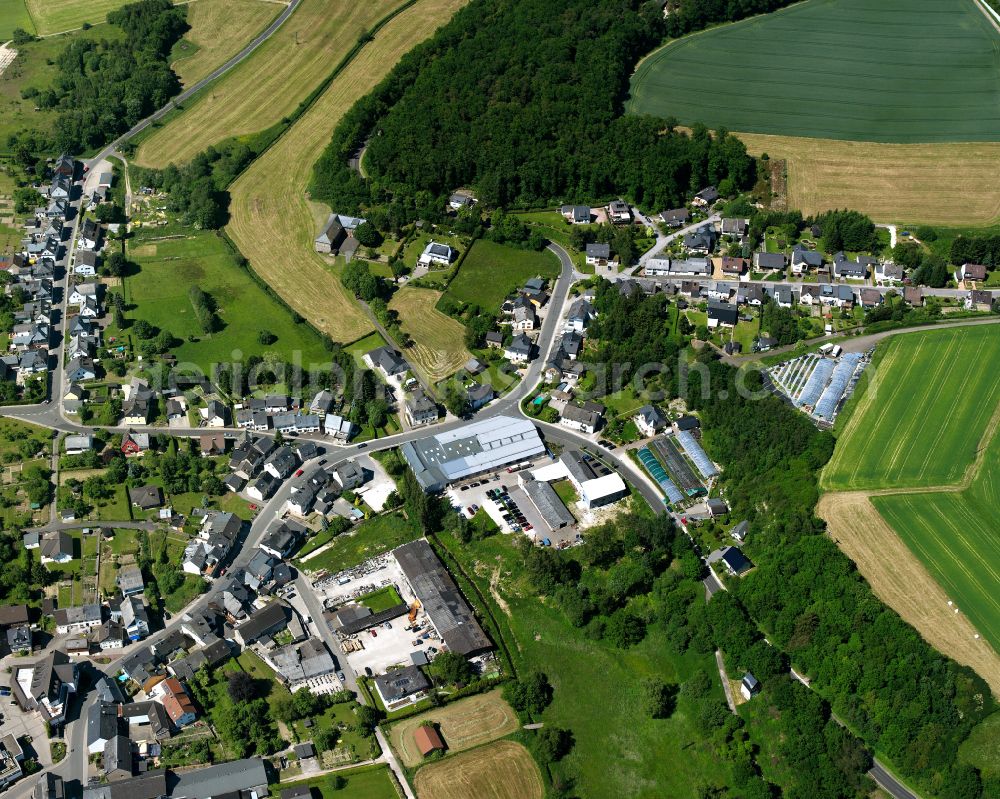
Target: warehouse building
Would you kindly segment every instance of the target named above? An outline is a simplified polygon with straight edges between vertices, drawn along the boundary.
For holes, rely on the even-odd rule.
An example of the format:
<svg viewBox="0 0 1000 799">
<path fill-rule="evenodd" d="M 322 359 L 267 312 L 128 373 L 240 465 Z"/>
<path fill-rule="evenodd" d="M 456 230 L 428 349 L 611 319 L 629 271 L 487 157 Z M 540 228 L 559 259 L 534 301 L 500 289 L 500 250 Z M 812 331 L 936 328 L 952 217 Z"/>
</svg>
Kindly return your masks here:
<svg viewBox="0 0 1000 799">
<path fill-rule="evenodd" d="M 562 453 L 560 460 L 567 470 L 569 478 L 580 495 L 580 505 L 589 509 L 613 503 L 627 496 L 628 492 L 626 484 L 618 474 L 599 461 L 576 450 L 567 450 Z"/>
<path fill-rule="evenodd" d="M 426 539 L 419 539 L 393 550 L 393 554 L 413 593 L 420 602 L 427 616 L 449 650 L 470 657 L 484 652 L 492 648 L 492 644 L 480 626 L 464 597 Z"/>
<path fill-rule="evenodd" d="M 455 429 L 405 443 L 401 447 L 402 453 L 424 491 L 431 492 L 441 491 L 451 483 L 461 479 L 496 470 L 515 463 L 531 460 L 545 453 L 545 447 L 537 429 L 530 421 L 506 416 L 497 416 Z"/>
<path fill-rule="evenodd" d="M 537 510 L 545 523 L 552 530 L 562 529 L 575 523 L 575 519 L 566 507 L 550 483 L 532 479 L 525 479 L 521 481 L 523 490 Z"/>
</svg>

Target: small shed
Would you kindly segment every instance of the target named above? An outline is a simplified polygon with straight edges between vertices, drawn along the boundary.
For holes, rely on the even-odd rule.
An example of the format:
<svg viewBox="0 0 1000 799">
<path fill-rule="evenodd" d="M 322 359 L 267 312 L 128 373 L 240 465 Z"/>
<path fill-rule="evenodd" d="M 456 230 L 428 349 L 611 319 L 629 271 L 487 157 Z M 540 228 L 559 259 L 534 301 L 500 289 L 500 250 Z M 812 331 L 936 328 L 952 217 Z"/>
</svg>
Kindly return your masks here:
<svg viewBox="0 0 1000 799">
<path fill-rule="evenodd" d="M 436 728 L 432 726 L 418 726 L 414 732 L 414 742 L 423 757 L 426 757 L 433 752 L 438 751 L 444 751 L 445 745 Z"/>
</svg>

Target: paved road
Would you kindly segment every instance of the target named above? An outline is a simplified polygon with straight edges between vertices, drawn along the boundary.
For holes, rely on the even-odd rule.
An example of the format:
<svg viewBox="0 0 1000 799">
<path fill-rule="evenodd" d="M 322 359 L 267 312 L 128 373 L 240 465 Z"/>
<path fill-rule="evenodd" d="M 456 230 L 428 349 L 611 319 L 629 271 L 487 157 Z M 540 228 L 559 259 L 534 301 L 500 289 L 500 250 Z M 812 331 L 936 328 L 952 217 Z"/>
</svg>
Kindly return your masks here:
<svg viewBox="0 0 1000 799">
<path fill-rule="evenodd" d="M 265 41 L 275 33 L 299 5 L 300 0 L 291 0 L 286 9 L 273 21 L 271 25 L 238 53 L 208 75 L 172 99 L 169 103 L 138 123 L 107 146 L 87 163 L 91 164 L 114 153 L 119 146 L 135 136 L 156 121 L 162 118 L 177 106 L 181 104 L 217 78 L 224 74 L 244 60 Z"/>
</svg>

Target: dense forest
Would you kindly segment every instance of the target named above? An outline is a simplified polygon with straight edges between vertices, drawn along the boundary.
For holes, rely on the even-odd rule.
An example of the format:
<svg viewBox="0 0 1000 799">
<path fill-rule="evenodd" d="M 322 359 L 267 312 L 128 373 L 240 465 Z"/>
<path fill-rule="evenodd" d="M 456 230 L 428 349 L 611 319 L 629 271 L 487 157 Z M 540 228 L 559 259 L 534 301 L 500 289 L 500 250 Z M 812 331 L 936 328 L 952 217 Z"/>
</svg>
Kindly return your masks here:
<svg viewBox="0 0 1000 799">
<path fill-rule="evenodd" d="M 394 217 L 418 218 L 441 206 L 440 199 L 459 186 L 474 186 L 484 204 L 507 207 L 567 201 L 597 200 L 621 194 L 652 210 L 680 204 L 690 193 L 714 182 L 725 195 L 753 184 L 754 164 L 740 141 L 721 132 L 714 134 L 699 126 L 690 136 L 676 131 L 661 119 L 621 115 L 635 61 L 661 42 L 667 30 L 660 3 L 616 0 L 520 0 L 482 0 L 463 9 L 431 40 L 409 53 L 380 85 L 346 114 L 315 171 L 311 193 L 344 212 L 381 205 Z M 349 156 L 367 141 L 367 182 L 347 167 Z"/>
<path fill-rule="evenodd" d="M 123 132 L 164 104 L 180 90 L 180 85 L 168 62 L 170 49 L 187 29 L 184 9 L 173 6 L 169 0 L 142 0 L 109 13 L 108 22 L 124 31 L 124 38 L 75 40 L 55 59 L 58 71 L 51 88 L 43 92 L 32 90 L 25 96 L 36 96 L 39 107 L 59 110 L 54 135 L 56 148 L 68 152 L 81 152 L 101 146 Z"/>
</svg>

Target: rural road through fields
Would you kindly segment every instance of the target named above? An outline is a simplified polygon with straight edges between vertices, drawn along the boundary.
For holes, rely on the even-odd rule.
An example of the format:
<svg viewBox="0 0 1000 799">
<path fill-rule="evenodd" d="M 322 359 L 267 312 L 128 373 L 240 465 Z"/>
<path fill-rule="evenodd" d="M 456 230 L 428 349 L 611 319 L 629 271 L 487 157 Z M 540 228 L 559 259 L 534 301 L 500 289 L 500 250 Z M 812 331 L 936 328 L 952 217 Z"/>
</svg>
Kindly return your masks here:
<svg viewBox="0 0 1000 799">
<path fill-rule="evenodd" d="M 206 86 L 244 60 L 265 41 L 275 33 L 299 5 L 300 0 L 291 0 L 289 4 L 267 28 L 237 54 L 206 76 L 178 95 L 164 106 L 146 118 L 140 121 L 128 131 L 117 138 L 87 162 L 89 166 L 114 153 L 117 147 L 141 132 Z"/>
</svg>

